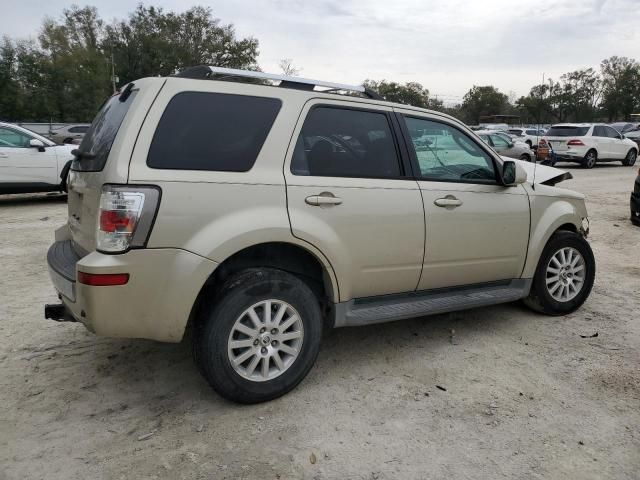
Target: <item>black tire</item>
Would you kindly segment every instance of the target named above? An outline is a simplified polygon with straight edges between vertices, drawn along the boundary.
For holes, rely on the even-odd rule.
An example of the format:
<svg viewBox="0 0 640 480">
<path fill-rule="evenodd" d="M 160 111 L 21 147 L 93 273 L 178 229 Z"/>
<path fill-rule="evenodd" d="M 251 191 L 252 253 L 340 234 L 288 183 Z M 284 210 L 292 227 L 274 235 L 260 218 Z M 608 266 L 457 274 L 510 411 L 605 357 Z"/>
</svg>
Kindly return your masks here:
<svg viewBox="0 0 640 480">
<path fill-rule="evenodd" d="M 631 166 L 635 165 L 637 158 L 637 151 L 634 149 L 630 149 L 622 163 L 625 166 Z"/>
<path fill-rule="evenodd" d="M 299 384 L 312 368 L 318 354 L 323 330 L 323 323 L 319 300 L 307 284 L 294 275 L 275 269 L 261 268 L 245 270 L 231 277 L 224 285 L 214 299 L 205 302 L 199 313 L 193 339 L 193 355 L 200 371 L 214 390 L 222 396 L 236 402 L 248 404 L 262 402 L 274 399 L 287 393 Z M 234 370 L 228 352 L 228 343 L 234 324 L 244 311 L 258 302 L 270 299 L 282 300 L 292 306 L 298 313 L 303 325 L 304 335 L 298 355 L 287 369 L 273 379 L 262 381 L 251 381 Z"/>
<path fill-rule="evenodd" d="M 520 160 L 527 161 L 527 162 L 531 162 L 532 160 L 530 155 L 526 154 L 522 154 L 520 157 Z"/>
<path fill-rule="evenodd" d="M 598 155 L 596 151 L 592 149 L 588 151 L 583 160 L 582 164 L 583 168 L 590 169 L 594 167 L 597 162 Z"/>
<path fill-rule="evenodd" d="M 71 144 L 73 141 L 73 139 L 71 138 L 65 138 L 62 143 L 65 144 Z"/>
<path fill-rule="evenodd" d="M 529 296 L 524 299 L 524 303 L 531 309 L 549 315 L 556 316 L 568 314 L 578 309 L 587 299 L 593 286 L 596 268 L 594 255 L 590 246 L 586 239 L 577 233 L 566 231 L 559 231 L 552 236 L 545 247 L 540 258 L 534 277 L 532 286 Z M 583 285 L 576 297 L 566 302 L 560 302 L 553 298 L 547 287 L 546 282 L 547 267 L 553 255 L 561 249 L 567 247 L 571 247 L 578 251 L 584 259 L 586 272 Z"/>
</svg>

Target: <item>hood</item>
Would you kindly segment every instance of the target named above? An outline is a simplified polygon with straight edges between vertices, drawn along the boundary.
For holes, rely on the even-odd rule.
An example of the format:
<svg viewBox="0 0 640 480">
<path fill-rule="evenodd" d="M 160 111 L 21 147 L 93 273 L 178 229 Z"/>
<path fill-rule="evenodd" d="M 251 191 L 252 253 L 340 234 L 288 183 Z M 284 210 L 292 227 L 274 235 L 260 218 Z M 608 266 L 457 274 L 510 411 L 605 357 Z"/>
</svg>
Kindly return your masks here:
<svg viewBox="0 0 640 480">
<path fill-rule="evenodd" d="M 505 157 L 500 157 L 504 160 L 513 161 L 520 165 L 527 173 L 527 182 L 533 185 L 534 179 L 536 184 L 541 184 L 553 186 L 565 180 L 573 179 L 572 173 L 557 168 L 548 166 Z M 534 169 L 535 171 L 535 179 L 534 176 Z"/>
</svg>

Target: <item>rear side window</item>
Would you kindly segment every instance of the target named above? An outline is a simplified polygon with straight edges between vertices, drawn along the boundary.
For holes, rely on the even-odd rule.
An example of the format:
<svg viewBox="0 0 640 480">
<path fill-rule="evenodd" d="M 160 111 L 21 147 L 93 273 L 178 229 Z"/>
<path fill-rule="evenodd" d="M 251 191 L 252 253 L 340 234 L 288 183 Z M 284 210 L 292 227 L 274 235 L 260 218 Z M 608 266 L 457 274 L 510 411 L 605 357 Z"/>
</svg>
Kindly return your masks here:
<svg viewBox="0 0 640 480">
<path fill-rule="evenodd" d="M 157 127 L 151 144 L 146 164 L 151 168 L 168 169 L 246 172 L 252 168 L 281 107 L 280 99 L 227 94 L 200 92 L 183 92 L 174 96 L 167 106 Z"/>
<path fill-rule="evenodd" d="M 87 132 L 89 127 L 87 126 L 79 126 L 75 127 L 71 127 L 68 131 L 71 133 L 85 133 Z"/>
<path fill-rule="evenodd" d="M 292 174 L 298 175 L 337 177 L 388 178 L 396 178 L 400 176 L 400 165 L 395 143 L 386 113 L 330 107 L 318 107 L 311 110 L 306 118 L 295 147 L 291 167 Z"/>
<path fill-rule="evenodd" d="M 558 137 L 581 136 L 585 136 L 589 129 L 589 127 L 563 126 L 553 126 L 546 132 L 546 136 L 553 137 Z"/>
<path fill-rule="evenodd" d="M 71 168 L 76 171 L 99 171 L 103 170 L 108 158 L 110 151 L 119 129 L 130 107 L 135 99 L 137 91 L 131 89 L 131 94 L 127 96 L 125 101 L 120 101 L 120 95 L 114 95 L 107 100 L 94 119 L 83 139 L 78 149 L 82 155 L 74 160 Z"/>
</svg>

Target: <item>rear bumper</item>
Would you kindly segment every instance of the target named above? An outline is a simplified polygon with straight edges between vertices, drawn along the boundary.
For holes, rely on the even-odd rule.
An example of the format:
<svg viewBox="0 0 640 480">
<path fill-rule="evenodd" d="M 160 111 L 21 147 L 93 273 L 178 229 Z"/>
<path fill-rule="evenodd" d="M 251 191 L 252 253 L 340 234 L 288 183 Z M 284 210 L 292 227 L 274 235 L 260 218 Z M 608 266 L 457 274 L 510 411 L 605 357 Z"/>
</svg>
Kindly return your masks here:
<svg viewBox="0 0 640 480">
<path fill-rule="evenodd" d="M 556 161 L 560 161 L 573 162 L 582 163 L 586 154 L 581 153 L 577 152 L 555 152 Z"/>
<path fill-rule="evenodd" d="M 73 318 L 82 323 L 91 331 L 99 335 L 114 337 L 144 338 L 170 342 L 179 342 L 182 338 L 191 310 L 204 283 L 217 266 L 215 262 L 187 251 L 175 249 L 145 249 L 133 250 L 121 255 L 109 255 L 93 252 L 83 257 L 74 249 L 71 239 L 54 243 L 50 248 L 47 258 L 51 279 L 66 309 Z M 129 273 L 129 280 L 125 285 L 109 286 L 90 286 L 76 282 L 77 271 L 96 274 L 119 273 Z"/>
</svg>

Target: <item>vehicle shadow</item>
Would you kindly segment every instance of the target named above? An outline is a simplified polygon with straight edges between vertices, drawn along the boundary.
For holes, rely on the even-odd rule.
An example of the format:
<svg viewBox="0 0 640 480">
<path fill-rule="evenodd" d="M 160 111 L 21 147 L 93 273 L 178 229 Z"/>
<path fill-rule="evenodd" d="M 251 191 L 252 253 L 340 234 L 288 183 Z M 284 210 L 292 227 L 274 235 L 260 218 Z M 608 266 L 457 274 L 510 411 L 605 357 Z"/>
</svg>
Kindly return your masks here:
<svg viewBox="0 0 640 480">
<path fill-rule="evenodd" d="M 68 374 L 64 389 L 76 389 L 79 393 L 76 406 L 80 410 L 92 411 L 95 407 L 89 396 L 84 403 L 82 393 L 91 389 L 105 398 L 119 399 L 117 404 L 126 404 L 128 409 L 137 407 L 140 413 L 151 415 L 155 412 L 177 409 L 186 402 L 204 402 L 205 408 L 228 408 L 234 404 L 223 399 L 211 389 L 193 362 L 191 352 L 191 334 L 189 330 L 180 344 L 167 344 L 145 340 L 109 339 L 87 335 L 82 342 L 74 342 L 58 350 L 58 357 L 80 355 L 82 360 L 64 366 Z M 367 372 L 382 375 L 401 377 L 405 372 L 401 370 L 408 352 L 423 352 L 425 358 L 436 356 L 458 344 L 464 345 L 483 337 L 494 335 L 497 331 L 502 335 L 519 323 L 531 320 L 531 314 L 518 304 L 510 304 L 367 326 L 331 330 L 325 337 L 315 366 L 301 388 L 312 388 L 301 393 L 297 389 L 288 395 L 301 395 L 305 398 L 328 384 L 334 385 L 346 376 Z"/>
<path fill-rule="evenodd" d="M 24 194 L 16 194 L 0 195 L 0 206 L 25 205 L 43 203 L 59 203 L 67 201 L 67 194 L 54 192 L 54 193 Z"/>
</svg>

